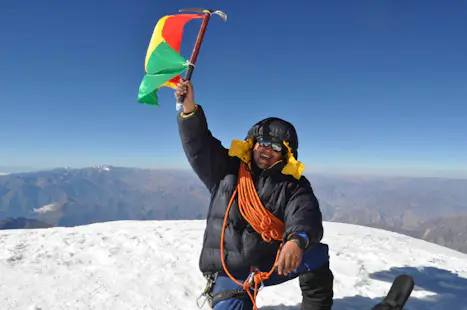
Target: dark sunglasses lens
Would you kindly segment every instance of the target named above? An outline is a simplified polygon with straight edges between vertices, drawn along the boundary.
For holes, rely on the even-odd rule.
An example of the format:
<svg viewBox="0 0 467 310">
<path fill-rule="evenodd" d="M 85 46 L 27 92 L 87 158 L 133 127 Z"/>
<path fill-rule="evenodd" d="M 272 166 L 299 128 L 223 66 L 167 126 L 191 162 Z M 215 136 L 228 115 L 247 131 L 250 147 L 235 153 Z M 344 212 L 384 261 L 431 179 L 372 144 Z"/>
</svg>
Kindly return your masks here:
<svg viewBox="0 0 467 310">
<path fill-rule="evenodd" d="M 266 147 L 271 146 L 273 150 L 277 152 L 281 152 L 282 151 L 282 147 L 281 143 L 272 143 L 269 141 L 262 138 L 258 140 L 259 145 L 263 147 Z"/>
<path fill-rule="evenodd" d="M 272 149 L 277 152 L 281 152 L 282 150 L 282 148 L 281 144 L 277 143 L 273 143 L 272 145 Z"/>
</svg>

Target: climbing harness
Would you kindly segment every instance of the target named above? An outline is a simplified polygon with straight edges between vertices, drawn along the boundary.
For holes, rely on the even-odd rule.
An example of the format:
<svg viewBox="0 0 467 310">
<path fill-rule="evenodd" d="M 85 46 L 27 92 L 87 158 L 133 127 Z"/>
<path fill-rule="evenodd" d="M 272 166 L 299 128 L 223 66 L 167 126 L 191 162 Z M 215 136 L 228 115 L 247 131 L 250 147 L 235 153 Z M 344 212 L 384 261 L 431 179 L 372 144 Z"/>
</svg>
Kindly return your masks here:
<svg viewBox="0 0 467 310">
<path fill-rule="evenodd" d="M 210 274 L 204 274 L 204 276 L 207 281 L 206 287 L 199 297 L 197 299 L 197 307 L 201 309 L 207 301 L 212 309 L 213 307 L 212 302 L 213 298 L 213 294 L 212 293 L 217 276 L 217 273 L 213 274 L 209 273 Z M 201 299 L 203 299 L 204 297 L 204 299 L 200 306 L 200 303 Z"/>
<path fill-rule="evenodd" d="M 285 231 L 285 227 L 284 223 L 265 208 L 262 203 L 257 193 L 249 170 L 246 163 L 240 162 L 239 178 L 234 192 L 230 200 L 224 217 L 224 221 L 222 230 L 220 247 L 223 269 L 230 279 L 243 288 L 250 298 L 253 304 L 254 310 L 257 310 L 256 301 L 258 291 L 264 286 L 263 281 L 267 280 L 273 273 L 281 251 L 283 243 L 280 244 L 273 266 L 269 272 L 263 272 L 256 268 L 251 267 L 251 272 L 247 279 L 242 283 L 235 279 L 229 272 L 224 259 L 224 240 L 225 232 L 231 207 L 236 196 L 238 195 L 238 206 L 242 215 L 255 231 L 261 235 L 264 241 L 269 242 L 273 240 L 281 241 Z M 254 285 L 253 295 L 250 290 Z"/>
<path fill-rule="evenodd" d="M 241 299 L 245 299 L 249 298 L 249 297 L 243 289 L 244 288 L 238 288 L 240 289 L 225 290 L 213 296 L 212 302 L 211 304 L 211 308 L 215 308 L 214 307 L 218 302 L 232 298 Z"/>
<path fill-rule="evenodd" d="M 209 273 L 204 275 L 207 282 L 206 286 L 204 290 L 197 299 L 197 304 L 198 308 L 202 309 L 204 305 L 207 301 L 211 309 L 219 302 L 225 300 L 232 298 L 242 299 L 245 298 L 249 298 L 247 294 L 243 288 L 222 291 L 214 295 L 213 293 L 214 285 L 217 279 L 218 273 L 213 274 Z M 204 300 L 201 302 L 202 298 Z"/>
</svg>

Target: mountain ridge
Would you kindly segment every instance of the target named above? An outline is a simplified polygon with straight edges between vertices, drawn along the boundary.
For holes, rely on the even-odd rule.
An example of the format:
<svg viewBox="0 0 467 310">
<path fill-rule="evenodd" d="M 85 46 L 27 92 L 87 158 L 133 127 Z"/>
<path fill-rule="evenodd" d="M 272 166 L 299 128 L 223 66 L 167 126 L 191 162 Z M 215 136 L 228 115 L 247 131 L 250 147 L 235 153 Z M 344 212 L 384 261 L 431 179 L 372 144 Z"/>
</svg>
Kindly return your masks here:
<svg viewBox="0 0 467 310">
<path fill-rule="evenodd" d="M 66 167 L 0 176 L 0 219 L 22 217 L 34 219 L 56 226 L 75 226 L 107 221 L 132 220 L 205 219 L 209 203 L 210 194 L 192 170 L 186 169 L 150 169 L 96 165 L 91 167 L 81 168 Z M 467 180 L 443 178 L 425 178 L 361 176 L 309 174 L 308 177 L 319 200 L 324 219 L 328 221 L 348 223 L 380 228 L 405 234 L 463 251 L 467 251 L 467 225 L 442 224 L 448 221 L 455 222 L 467 216 L 467 186 Z"/>
</svg>

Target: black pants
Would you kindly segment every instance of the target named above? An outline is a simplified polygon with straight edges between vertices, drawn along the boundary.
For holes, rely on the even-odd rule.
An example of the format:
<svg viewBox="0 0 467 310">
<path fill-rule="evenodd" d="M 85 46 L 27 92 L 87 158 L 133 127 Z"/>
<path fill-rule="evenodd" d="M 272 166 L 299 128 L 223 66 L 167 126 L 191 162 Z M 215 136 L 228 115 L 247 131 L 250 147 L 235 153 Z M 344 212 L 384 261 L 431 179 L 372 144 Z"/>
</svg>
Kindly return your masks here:
<svg viewBox="0 0 467 310">
<path fill-rule="evenodd" d="M 326 264 L 316 270 L 315 270 L 299 275 L 299 282 L 303 297 L 302 301 L 301 310 L 330 310 L 333 303 L 333 287 L 334 277 L 332 272 L 329 267 L 329 263 Z"/>
<path fill-rule="evenodd" d="M 274 272 L 270 279 L 265 281 L 265 286 L 273 285 L 285 282 L 297 277 L 299 277 L 299 283 L 302 294 L 302 301 L 301 310 L 330 310 L 333 303 L 333 287 L 334 277 L 332 272 L 329 267 L 329 262 L 327 262 L 316 269 L 304 271 L 291 276 L 279 276 Z M 221 301 L 214 306 L 214 310 L 252 310 L 252 302 L 247 296 L 246 298 L 231 298 Z M 236 284 L 225 274 L 220 274 L 218 277 L 214 286 L 214 294 L 227 290 L 239 289 L 240 287 Z M 238 280 L 243 278 L 236 277 Z"/>
</svg>

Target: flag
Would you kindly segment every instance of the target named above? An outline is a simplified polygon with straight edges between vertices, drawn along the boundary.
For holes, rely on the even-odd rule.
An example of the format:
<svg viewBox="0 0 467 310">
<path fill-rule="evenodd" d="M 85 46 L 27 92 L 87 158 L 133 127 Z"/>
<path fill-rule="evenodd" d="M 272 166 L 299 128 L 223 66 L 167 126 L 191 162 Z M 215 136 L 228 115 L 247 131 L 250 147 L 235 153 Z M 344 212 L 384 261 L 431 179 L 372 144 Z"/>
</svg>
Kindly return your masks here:
<svg viewBox="0 0 467 310">
<path fill-rule="evenodd" d="M 145 69 L 146 73 L 140 85 L 137 102 L 151 105 L 158 106 L 158 101 L 157 92 L 160 87 L 167 86 L 165 87 L 175 88 L 180 79 L 180 74 L 184 72 L 188 67 L 189 63 L 184 57 L 180 55 L 180 47 L 182 39 L 184 25 L 191 20 L 197 18 L 203 18 L 205 15 L 197 14 L 179 14 L 165 16 L 159 20 L 154 29 L 147 51 L 145 61 Z"/>
</svg>

